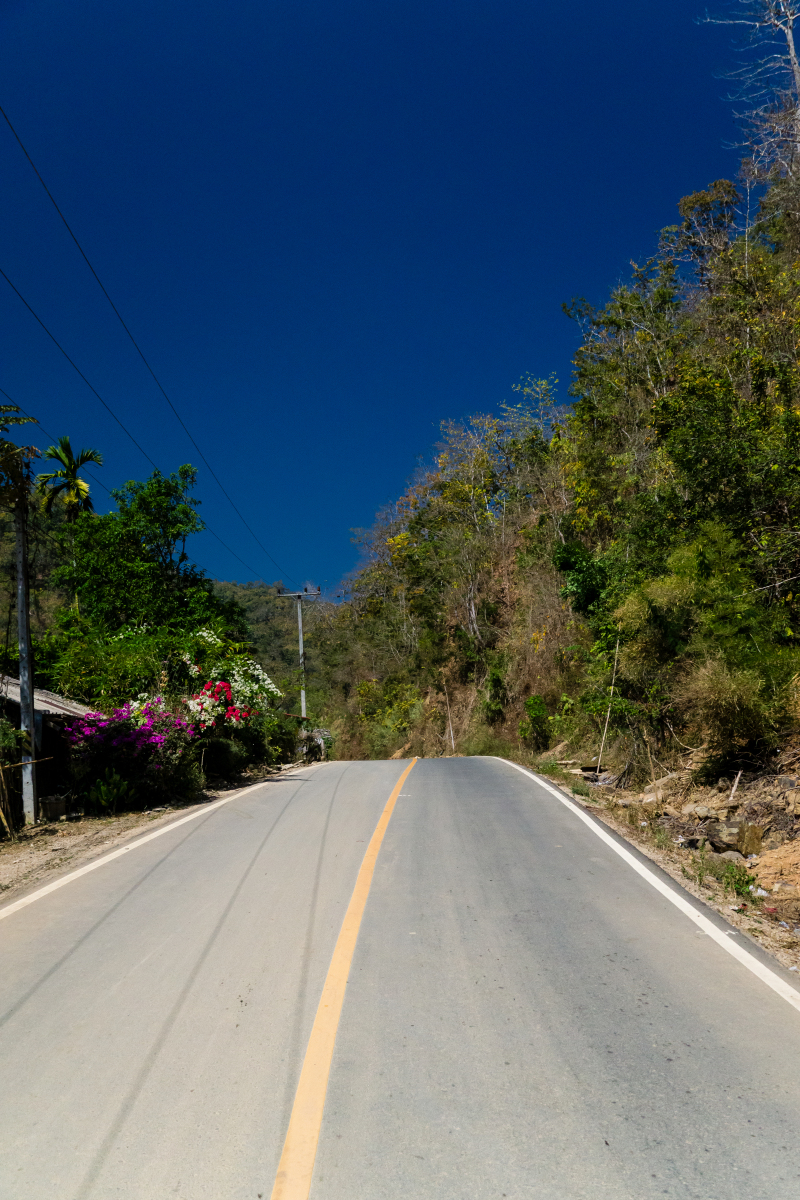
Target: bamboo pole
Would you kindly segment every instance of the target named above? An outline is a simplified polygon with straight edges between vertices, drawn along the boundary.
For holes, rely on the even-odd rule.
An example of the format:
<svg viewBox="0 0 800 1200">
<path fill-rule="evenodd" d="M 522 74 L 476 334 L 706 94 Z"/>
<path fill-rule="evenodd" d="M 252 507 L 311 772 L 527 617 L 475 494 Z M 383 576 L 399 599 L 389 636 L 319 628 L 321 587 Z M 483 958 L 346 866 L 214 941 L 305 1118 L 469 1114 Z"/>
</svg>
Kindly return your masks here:
<svg viewBox="0 0 800 1200">
<path fill-rule="evenodd" d="M 616 646 L 611 688 L 610 692 L 608 709 L 598 758 L 597 773 L 600 773 L 602 766 L 602 757 L 610 718 L 617 667 L 619 644 L 619 637 L 618 635 Z"/>
</svg>

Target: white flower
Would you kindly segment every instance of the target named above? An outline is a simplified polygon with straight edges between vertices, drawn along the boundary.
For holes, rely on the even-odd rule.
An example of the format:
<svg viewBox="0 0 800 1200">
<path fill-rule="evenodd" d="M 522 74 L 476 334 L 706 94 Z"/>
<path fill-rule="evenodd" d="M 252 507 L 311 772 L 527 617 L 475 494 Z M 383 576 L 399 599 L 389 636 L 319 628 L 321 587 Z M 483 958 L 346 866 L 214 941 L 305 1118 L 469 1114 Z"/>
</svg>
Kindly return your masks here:
<svg viewBox="0 0 800 1200">
<path fill-rule="evenodd" d="M 201 638 L 210 645 L 218 646 L 222 646 L 222 640 L 211 630 L 205 627 L 197 631 L 197 636 Z"/>
</svg>

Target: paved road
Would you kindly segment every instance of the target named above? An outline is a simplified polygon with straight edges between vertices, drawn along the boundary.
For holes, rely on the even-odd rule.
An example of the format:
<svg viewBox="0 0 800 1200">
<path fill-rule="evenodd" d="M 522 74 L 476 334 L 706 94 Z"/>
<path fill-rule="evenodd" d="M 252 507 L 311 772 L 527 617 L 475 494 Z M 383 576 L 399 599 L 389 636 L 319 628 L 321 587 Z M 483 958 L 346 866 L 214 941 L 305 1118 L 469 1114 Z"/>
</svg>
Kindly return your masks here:
<svg viewBox="0 0 800 1200">
<path fill-rule="evenodd" d="M 800 1014 L 711 941 L 551 794 L 497 759 L 420 760 L 408 778 L 385 836 L 355 953 L 335 1050 L 311 1193 L 312 1200 L 644 1200 L 663 1196 L 705 1200 L 796 1200 L 800 1193 Z M 146 844 L 0 921 L 0 1195 L 5 1200 L 269 1200 L 316 1007 L 361 860 L 386 800 L 406 763 L 327 764 L 267 784 Z"/>
</svg>

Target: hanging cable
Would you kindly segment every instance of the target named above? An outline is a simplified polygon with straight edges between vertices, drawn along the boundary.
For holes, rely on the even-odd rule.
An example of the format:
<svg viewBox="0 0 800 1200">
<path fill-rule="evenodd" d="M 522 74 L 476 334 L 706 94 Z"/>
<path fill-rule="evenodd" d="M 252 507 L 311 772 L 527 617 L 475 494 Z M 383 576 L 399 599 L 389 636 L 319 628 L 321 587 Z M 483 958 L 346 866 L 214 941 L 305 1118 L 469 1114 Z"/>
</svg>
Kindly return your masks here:
<svg viewBox="0 0 800 1200">
<path fill-rule="evenodd" d="M 260 573 L 256 571 L 225 543 L 221 537 L 203 521 L 204 530 L 212 536 L 258 580 L 263 578 Z M 37 418 L 33 417 L 16 402 L 10 396 L 4 389 L 0 388 L 0 393 L 25 416 L 35 423 L 44 434 L 55 444 L 58 439 L 43 427 Z M 85 473 L 91 478 L 93 482 L 113 498 L 112 491 L 91 472 L 84 468 Z"/>
<path fill-rule="evenodd" d="M 123 431 L 152 466 L 157 470 L 159 469 L 155 463 L 93 386 L 25 299 L 4 271 L 0 267 L 0 273 L 24 305 L 83 381 L 113 418 Z"/>
<path fill-rule="evenodd" d="M 0 105 L 0 111 L 8 126 L 81 255 L 155 383 L 181 426 L 208 470 L 233 509 L 266 557 L 284 574 L 281 567 L 263 545 L 230 496 L 208 461 L 160 382 L 119 311 L 110 296 L 52 194 L 46 184 L 8 116 Z M 294 577 L 286 575 L 290 580 Z"/>
</svg>

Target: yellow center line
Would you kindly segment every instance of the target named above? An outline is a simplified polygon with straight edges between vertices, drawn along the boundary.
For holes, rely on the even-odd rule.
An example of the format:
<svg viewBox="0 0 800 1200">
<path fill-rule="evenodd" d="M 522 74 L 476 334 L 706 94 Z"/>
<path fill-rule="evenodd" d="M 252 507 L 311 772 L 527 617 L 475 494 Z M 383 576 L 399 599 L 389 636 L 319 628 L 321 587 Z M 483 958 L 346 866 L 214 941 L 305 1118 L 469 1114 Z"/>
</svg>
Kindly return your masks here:
<svg viewBox="0 0 800 1200">
<path fill-rule="evenodd" d="M 270 1200 L 307 1200 L 309 1195 L 336 1035 L 353 955 L 379 851 L 400 791 L 417 760 L 415 757 L 401 775 L 386 804 L 366 851 L 337 941 L 311 1032 L 272 1194 Z"/>
</svg>

